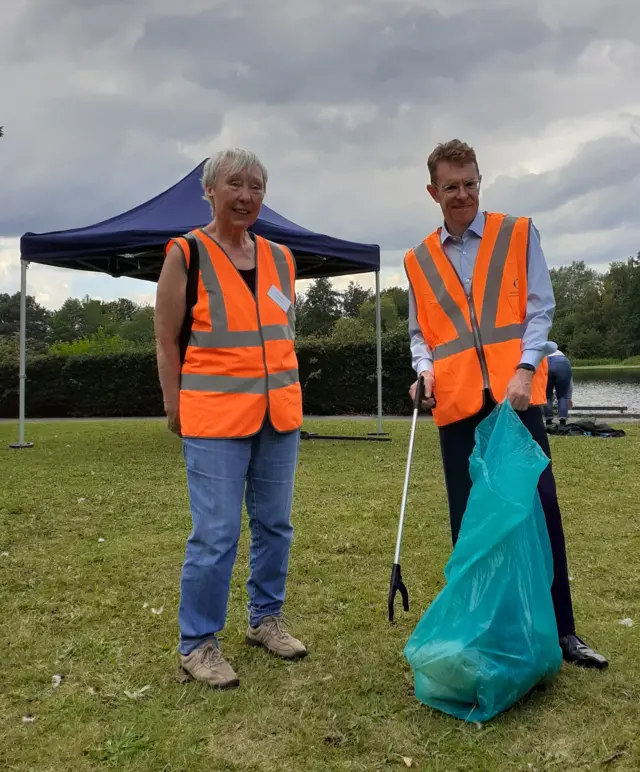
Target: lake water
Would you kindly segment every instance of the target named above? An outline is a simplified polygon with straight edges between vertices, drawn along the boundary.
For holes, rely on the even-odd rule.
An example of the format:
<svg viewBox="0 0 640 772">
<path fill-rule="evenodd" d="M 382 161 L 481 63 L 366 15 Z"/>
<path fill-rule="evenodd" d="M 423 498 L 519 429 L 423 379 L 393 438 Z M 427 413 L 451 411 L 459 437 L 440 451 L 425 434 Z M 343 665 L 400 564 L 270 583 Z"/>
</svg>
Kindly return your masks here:
<svg viewBox="0 0 640 772">
<path fill-rule="evenodd" d="M 574 370 L 574 386 L 573 403 L 577 406 L 599 405 L 606 406 L 626 406 L 629 413 L 640 413 L 640 368 L 632 369 L 596 369 Z"/>
</svg>

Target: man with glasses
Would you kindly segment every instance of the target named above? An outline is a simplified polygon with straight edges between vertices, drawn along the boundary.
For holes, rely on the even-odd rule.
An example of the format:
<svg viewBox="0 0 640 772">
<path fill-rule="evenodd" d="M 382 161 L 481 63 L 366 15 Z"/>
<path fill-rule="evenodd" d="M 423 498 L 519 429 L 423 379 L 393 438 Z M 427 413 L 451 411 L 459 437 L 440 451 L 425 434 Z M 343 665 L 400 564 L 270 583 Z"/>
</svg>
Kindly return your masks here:
<svg viewBox="0 0 640 772">
<path fill-rule="evenodd" d="M 457 540 L 471 488 L 469 461 L 474 446 L 476 426 L 499 404 L 507 398 L 546 456 L 551 457 L 541 406 L 546 404 L 547 355 L 558 347 L 548 339 L 556 303 L 538 232 L 529 218 L 479 211 L 479 196 L 481 177 L 474 149 L 457 139 L 437 146 L 428 159 L 429 194 L 442 210 L 443 224 L 404 257 L 409 284 L 409 326 L 413 367 L 425 386 L 423 407 L 431 409 L 439 432 L 453 543 Z M 603 669 L 609 663 L 576 636 L 562 522 L 551 463 L 540 476 L 538 488 L 552 547 L 554 571 L 552 595 L 564 660 L 585 667 Z M 416 381 L 409 390 L 414 399 Z"/>
</svg>

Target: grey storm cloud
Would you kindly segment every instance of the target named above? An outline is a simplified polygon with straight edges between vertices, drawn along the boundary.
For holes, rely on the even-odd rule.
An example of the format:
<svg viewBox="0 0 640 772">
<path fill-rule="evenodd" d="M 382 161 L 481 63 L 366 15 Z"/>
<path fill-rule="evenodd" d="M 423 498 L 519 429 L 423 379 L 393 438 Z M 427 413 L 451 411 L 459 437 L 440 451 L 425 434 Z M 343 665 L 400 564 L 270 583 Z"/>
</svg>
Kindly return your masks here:
<svg viewBox="0 0 640 772">
<path fill-rule="evenodd" d="M 524 212 L 544 213 L 559 209 L 563 205 L 594 193 L 602 193 L 605 201 L 618 200 L 616 193 L 640 176 L 640 136 L 635 140 L 623 137 L 607 137 L 585 144 L 569 163 L 554 170 L 540 174 L 529 174 L 519 178 L 499 176 L 490 188 L 489 195 L 495 201 L 517 201 Z M 617 216 L 616 207 L 607 207 L 598 218 L 598 212 L 588 211 L 588 215 L 583 219 L 583 224 L 616 226 L 622 223 Z"/>
<path fill-rule="evenodd" d="M 264 100 L 272 104 L 298 102 L 337 102 L 370 99 L 378 103 L 393 104 L 412 97 L 426 97 L 440 80 L 455 81 L 467 78 L 469 70 L 492 58 L 494 52 L 521 55 L 552 43 L 552 32 L 526 7 L 495 10 L 478 8 L 447 18 L 437 12 L 417 6 L 407 8 L 403 3 L 362 5 L 356 11 L 351 3 L 335 5 L 329 10 L 319 1 L 310 15 L 291 28 L 276 11 L 277 3 L 260 3 L 249 19 L 236 13 L 233 6 L 212 9 L 192 18 L 176 15 L 150 19 L 141 38 L 136 42 L 134 55 L 148 66 L 155 66 L 162 54 L 164 72 L 177 68 L 186 79 L 214 91 L 226 89 L 231 78 L 236 99 L 254 102 Z M 554 55 L 565 53 L 563 46 Z"/>
<path fill-rule="evenodd" d="M 302 225 L 343 237 L 376 242 L 388 253 L 403 253 L 438 223 L 438 210 L 425 193 L 427 156 L 436 143 L 457 136 L 475 145 L 486 181 L 482 201 L 492 208 L 533 215 L 547 241 L 591 230 L 617 229 L 615 238 L 589 242 L 593 260 L 607 261 L 624 242 L 624 228 L 631 228 L 639 189 L 640 133 L 640 12 L 634 0 L 539 0 L 529 3 L 494 0 L 202 0 L 117 0 L 23 0 L 6 5 L 0 30 L 0 68 L 3 90 L 0 149 L 0 236 L 85 225 L 118 214 L 167 188 L 222 144 L 250 146 L 259 153 L 271 171 L 267 203 Z M 544 170 L 532 175 L 540 160 Z"/>
</svg>

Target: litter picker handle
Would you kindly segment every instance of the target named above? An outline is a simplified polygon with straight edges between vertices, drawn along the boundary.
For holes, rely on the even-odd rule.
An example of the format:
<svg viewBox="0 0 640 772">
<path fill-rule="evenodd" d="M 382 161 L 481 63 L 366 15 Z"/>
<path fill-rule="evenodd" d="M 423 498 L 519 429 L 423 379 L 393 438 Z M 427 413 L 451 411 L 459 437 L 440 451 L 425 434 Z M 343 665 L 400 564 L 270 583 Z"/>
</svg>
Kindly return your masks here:
<svg viewBox="0 0 640 772">
<path fill-rule="evenodd" d="M 415 410 L 419 410 L 421 406 L 421 402 L 424 400 L 425 394 L 424 382 L 422 376 L 420 375 L 417 380 L 417 385 L 415 393 L 413 406 Z"/>
<path fill-rule="evenodd" d="M 421 374 L 418 378 L 416 391 L 413 404 L 414 410 L 419 410 L 421 406 L 422 401 L 426 399 L 425 392 L 424 381 Z M 430 398 L 433 402 L 433 408 L 436 404 L 436 400 L 434 395 L 432 391 Z"/>
</svg>

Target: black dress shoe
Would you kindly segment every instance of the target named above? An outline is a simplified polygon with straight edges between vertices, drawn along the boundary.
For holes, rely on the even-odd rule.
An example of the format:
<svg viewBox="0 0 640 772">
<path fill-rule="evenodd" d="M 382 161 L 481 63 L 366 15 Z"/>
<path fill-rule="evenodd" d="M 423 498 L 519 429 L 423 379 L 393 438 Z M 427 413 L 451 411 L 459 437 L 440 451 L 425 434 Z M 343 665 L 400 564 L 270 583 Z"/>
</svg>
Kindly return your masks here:
<svg viewBox="0 0 640 772">
<path fill-rule="evenodd" d="M 608 661 L 601 655 L 594 651 L 575 635 L 571 634 L 560 638 L 559 641 L 562 651 L 564 660 L 581 667 L 588 668 L 605 669 L 608 665 Z"/>
</svg>

